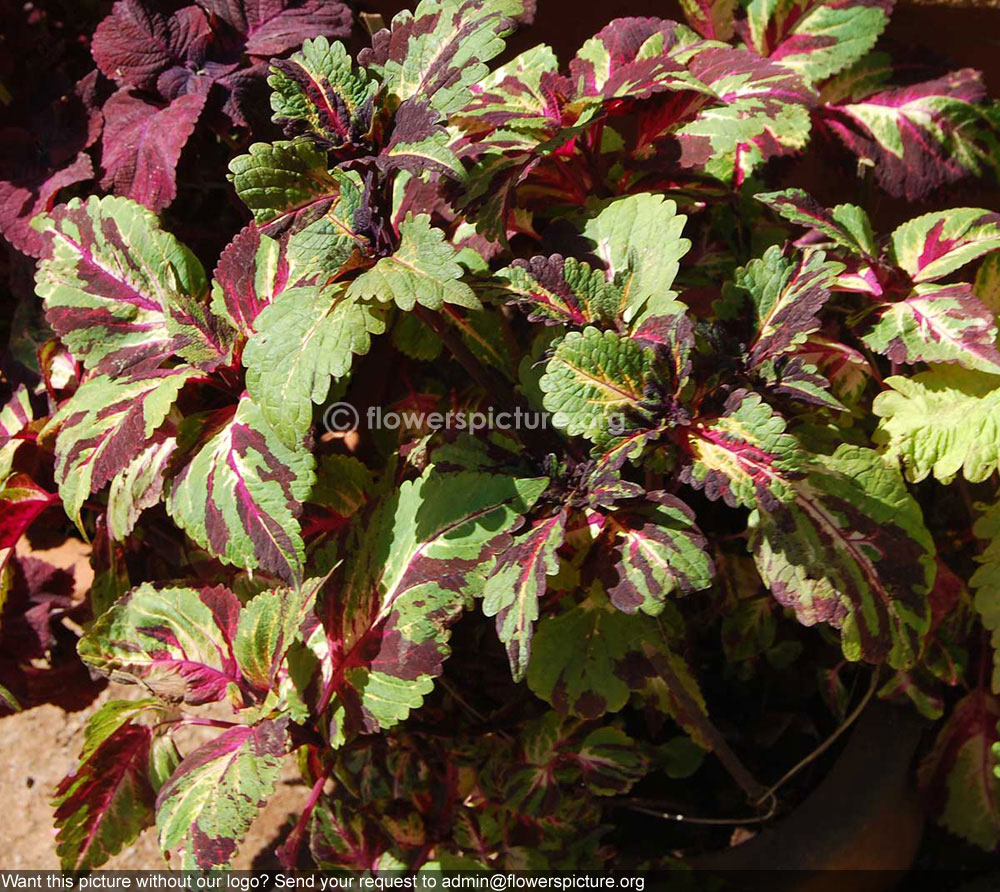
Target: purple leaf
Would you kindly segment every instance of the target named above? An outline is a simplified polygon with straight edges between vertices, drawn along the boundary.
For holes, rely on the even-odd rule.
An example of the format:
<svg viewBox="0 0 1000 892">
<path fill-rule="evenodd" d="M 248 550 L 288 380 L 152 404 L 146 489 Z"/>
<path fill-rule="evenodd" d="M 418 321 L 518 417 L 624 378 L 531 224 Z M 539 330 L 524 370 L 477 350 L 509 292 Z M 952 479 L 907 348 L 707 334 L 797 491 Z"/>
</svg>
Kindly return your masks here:
<svg viewBox="0 0 1000 892">
<path fill-rule="evenodd" d="M 185 7 L 169 17 L 148 0 L 117 0 L 110 15 L 99 24 L 93 38 L 92 52 L 97 65 L 106 76 L 124 86 L 153 90 L 162 71 L 176 65 L 182 66 L 189 61 L 197 64 L 204 60 L 207 45 L 211 37 L 211 29 L 204 13 L 195 6 Z"/>
<path fill-rule="evenodd" d="M 301 45 L 305 39 L 323 36 L 332 38 L 349 36 L 352 24 L 352 14 L 350 8 L 337 0 L 305 0 L 299 3 L 294 0 L 199 0 L 201 6 L 227 23 L 246 39 L 245 50 L 248 54 L 260 56 L 278 55 Z"/>
<path fill-rule="evenodd" d="M 0 232 L 14 248 L 34 257 L 41 257 L 45 249 L 43 236 L 30 226 L 31 219 L 38 214 L 51 209 L 61 189 L 92 179 L 94 172 L 90 156 L 82 151 L 72 163 L 51 175 L 34 190 L 14 185 L 0 180 Z"/>
<path fill-rule="evenodd" d="M 176 168 L 182 149 L 190 136 L 204 107 L 208 95 L 206 84 L 204 92 L 182 95 L 164 107 L 153 105 L 128 90 L 119 90 L 105 105 L 106 124 L 102 144 L 102 187 L 133 199 L 159 213 L 176 197 Z"/>
</svg>

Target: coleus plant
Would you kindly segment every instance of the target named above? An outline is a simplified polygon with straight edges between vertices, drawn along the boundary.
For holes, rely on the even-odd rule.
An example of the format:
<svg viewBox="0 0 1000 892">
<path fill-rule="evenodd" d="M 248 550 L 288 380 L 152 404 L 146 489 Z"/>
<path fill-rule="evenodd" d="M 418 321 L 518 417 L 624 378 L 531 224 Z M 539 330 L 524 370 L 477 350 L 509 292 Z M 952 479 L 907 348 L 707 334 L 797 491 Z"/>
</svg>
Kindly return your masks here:
<svg viewBox="0 0 1000 892">
<path fill-rule="evenodd" d="M 988 850 L 1000 844 L 994 753 L 1000 711 L 997 466 L 1000 215 L 979 207 L 932 211 L 880 235 L 862 205 L 823 206 L 799 188 L 764 191 L 768 159 L 803 151 L 812 129 L 837 134 L 894 194 L 910 196 L 992 167 L 995 112 L 971 72 L 891 88 L 892 64 L 871 52 L 890 11 L 890 3 L 685 3 L 691 27 L 659 19 L 617 19 L 582 47 L 565 72 L 544 45 L 491 69 L 513 27 L 530 17 L 519 0 L 425 0 L 377 33 L 357 59 L 321 34 L 270 67 L 271 111 L 287 136 L 232 159 L 230 181 L 254 217 L 221 254 L 210 282 L 201 261 L 139 204 L 125 197 L 75 199 L 34 218 L 44 248 L 35 281 L 54 335 L 44 381 L 54 412 L 37 419 L 26 387 L 3 409 L 3 547 L 10 547 L 57 497 L 25 471 L 25 453 L 52 452 L 58 501 L 92 544 L 96 574 L 78 654 L 97 673 L 138 686 L 143 699 L 109 701 L 92 717 L 80 763 L 56 793 L 59 854 L 66 869 L 96 868 L 154 822 L 164 854 L 184 868 L 226 866 L 293 755 L 312 793 L 278 852 L 286 865 L 345 869 L 596 867 L 615 856 L 608 816 L 634 793 L 682 782 L 714 754 L 731 775 L 710 800 L 722 809 L 740 786 L 749 806 L 780 805 L 754 775 L 767 759 L 738 749 L 722 730 L 727 686 L 760 684 L 826 698 L 834 722 L 858 677 L 942 724 L 919 774 L 943 825 Z M 341 402 L 463 414 L 494 407 L 551 422 L 480 434 L 415 425 L 337 439 L 316 429 L 325 409 Z M 190 746 L 193 725 L 214 735 Z"/>
</svg>

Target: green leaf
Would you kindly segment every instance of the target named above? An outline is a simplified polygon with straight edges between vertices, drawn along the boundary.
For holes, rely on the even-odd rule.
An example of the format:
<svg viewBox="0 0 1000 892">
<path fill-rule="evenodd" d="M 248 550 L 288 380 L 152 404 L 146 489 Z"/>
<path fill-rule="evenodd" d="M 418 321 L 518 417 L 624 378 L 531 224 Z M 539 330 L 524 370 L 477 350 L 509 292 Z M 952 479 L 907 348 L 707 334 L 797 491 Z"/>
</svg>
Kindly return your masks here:
<svg viewBox="0 0 1000 892">
<path fill-rule="evenodd" d="M 557 550 L 563 543 L 566 533 L 567 510 L 563 509 L 552 516 L 536 521 L 528 530 L 517 537 L 498 556 L 483 589 L 483 614 L 495 618 L 498 635 L 506 647 L 513 679 L 518 682 L 523 679 L 531 652 L 531 639 L 538 616 L 539 599 L 545 594 L 548 576 L 554 575 L 558 568 Z"/>
<path fill-rule="evenodd" d="M 892 389 L 880 393 L 873 402 L 873 412 L 881 418 L 873 440 L 886 448 L 887 455 L 901 461 L 908 480 L 918 482 L 931 474 L 942 483 L 950 482 L 960 470 L 969 482 L 982 482 L 995 471 L 1000 461 L 1000 376 L 944 364 L 909 378 L 894 376 L 886 379 L 885 384 Z"/>
<path fill-rule="evenodd" d="M 620 315 L 627 322 L 637 323 L 646 316 L 669 315 L 683 309 L 683 305 L 674 300 L 676 292 L 670 289 L 679 268 L 679 260 L 690 250 L 691 242 L 681 237 L 687 218 L 676 213 L 676 203 L 659 195 L 644 193 L 606 201 L 584 227 L 584 236 L 594 244 L 596 254 L 605 264 L 609 276 L 622 290 Z"/>
<path fill-rule="evenodd" d="M 303 43 L 301 50 L 286 60 L 274 59 L 268 81 L 272 89 L 271 104 L 274 122 L 299 131 L 305 130 L 321 138 L 335 148 L 356 142 L 370 131 L 374 116 L 373 104 L 380 85 L 362 68 L 356 68 L 344 45 L 338 41 L 331 43 L 322 35 Z"/>
<path fill-rule="evenodd" d="M 222 586 L 199 591 L 189 588 L 156 589 L 145 583 L 99 617 L 80 641 L 78 651 L 83 661 L 105 675 L 117 680 L 140 685 L 168 702 L 182 701 L 195 705 L 229 699 L 240 702 L 237 688 L 241 679 L 231 649 L 240 607 L 234 595 Z"/>
<path fill-rule="evenodd" d="M 975 592 L 974 606 L 985 629 L 990 632 L 993 657 L 992 690 L 994 694 L 1000 694 L 1000 500 L 989 506 L 977 506 L 984 510 L 973 526 L 974 537 L 986 542 L 983 552 L 975 557 L 979 565 L 969 581 Z"/>
<path fill-rule="evenodd" d="M 324 200 L 337 196 L 340 182 L 327 168 L 327 154 L 307 139 L 293 141 L 279 141 L 272 144 L 256 143 L 250 146 L 249 153 L 235 158 L 229 164 L 229 177 L 237 193 L 253 214 L 255 222 L 276 224 L 296 215 Z"/>
<path fill-rule="evenodd" d="M 115 700 L 104 704 L 88 721 L 79 764 L 74 772 L 60 782 L 53 800 L 55 825 L 58 829 L 57 852 L 62 870 L 75 872 L 95 869 L 136 840 L 143 829 L 153 824 L 155 793 L 150 780 L 152 732 L 151 724 L 137 724 L 134 720 L 150 712 L 156 719 L 165 716 L 164 708 L 156 700 L 126 701 Z"/>
<path fill-rule="evenodd" d="M 977 273 L 973 290 L 976 296 L 990 311 L 995 317 L 1000 315 L 1000 253 L 994 253 L 986 256 Z"/>
<path fill-rule="evenodd" d="M 334 169 L 330 173 L 339 186 L 337 195 L 316 208 L 323 208 L 322 215 L 306 225 L 291 234 L 287 244 L 287 254 L 291 269 L 290 278 L 293 283 L 316 279 L 319 286 L 363 263 L 369 240 L 358 231 L 355 223 L 356 215 L 364 203 L 364 188 L 359 174 L 354 171 L 342 171 Z"/>
<path fill-rule="evenodd" d="M 947 211 L 930 213 L 904 223 L 893 232 L 891 239 L 893 251 L 897 264 L 910 275 L 915 283 L 937 281 L 983 255 L 1000 249 L 1000 214 L 977 208 L 954 208 Z"/>
<path fill-rule="evenodd" d="M 32 225 L 51 238 L 49 250 L 38 266 L 35 291 L 44 299 L 47 321 L 77 359 L 100 372 L 119 374 L 129 369 L 155 368 L 164 358 L 176 354 L 195 364 L 217 365 L 228 349 L 213 317 L 207 312 L 207 284 L 202 266 L 192 252 L 171 235 L 161 230 L 156 216 L 134 201 L 111 196 L 103 198 L 76 199 L 35 218 Z"/>
<path fill-rule="evenodd" d="M 411 310 L 417 304 L 436 311 L 447 303 L 479 310 L 481 305 L 470 287 L 460 280 L 465 271 L 457 261 L 457 251 L 445 241 L 444 233 L 430 225 L 430 215 L 422 214 L 415 217 L 409 214 L 400 226 L 400 245 L 393 255 L 381 259 L 375 266 L 358 276 L 348 288 L 347 297 L 354 299 L 373 299 L 384 303 L 393 302 L 402 310 Z"/>
<path fill-rule="evenodd" d="M 334 285 L 324 289 L 306 287 L 287 289 L 258 316 L 255 324 L 257 331 L 245 347 L 243 358 L 247 371 L 247 389 L 271 429 L 285 447 L 296 450 L 312 427 L 313 403 L 321 404 L 327 397 L 332 379 L 348 374 L 355 356 L 366 354 L 371 346 L 371 335 L 385 332 L 385 308 L 355 299 L 341 286 Z"/>
<path fill-rule="evenodd" d="M 933 749 L 920 765 L 919 775 L 930 805 L 939 823 L 953 833 L 986 851 L 993 852 L 1000 846 L 1000 776 L 996 774 L 997 762 L 992 750 L 998 739 L 997 723 L 1000 718 L 1000 702 L 981 688 L 972 691 L 955 706 L 950 717 L 938 734 Z"/>
<path fill-rule="evenodd" d="M 596 444 L 605 445 L 639 428 L 655 426 L 645 404 L 654 376 L 655 357 L 653 351 L 643 347 L 633 339 L 623 337 L 612 331 L 602 331 L 589 326 L 581 332 L 571 331 L 560 341 L 541 380 L 544 407 L 554 414 L 553 423 L 570 435 L 582 435 Z"/>
<path fill-rule="evenodd" d="M 187 756 L 157 797 L 156 818 L 160 847 L 166 857 L 178 854 L 177 868 L 185 870 L 207 870 L 229 864 L 257 814 L 275 789 L 282 760 L 289 750 L 287 718 L 263 721 L 253 727 L 235 726 Z"/>
<path fill-rule="evenodd" d="M 281 588 L 260 593 L 251 599 L 240 612 L 238 624 L 233 639 L 232 648 L 235 659 L 243 678 L 258 691 L 266 692 L 273 687 L 286 654 L 315 600 L 321 581 L 311 580 L 296 588 Z"/>
<path fill-rule="evenodd" d="M 591 719 L 623 709 L 633 691 L 642 690 L 648 677 L 658 675 L 650 659 L 670 651 L 662 626 L 657 620 L 640 614 L 628 615 L 614 608 L 596 583 L 585 599 L 569 609 L 543 619 L 535 632 L 531 660 L 528 667 L 527 682 L 531 690 L 561 713 Z"/>
<path fill-rule="evenodd" d="M 304 548 L 296 517 L 314 481 L 312 453 L 286 447 L 269 426 L 259 407 L 245 395 L 229 417 L 209 419 L 201 436 L 202 446 L 175 476 L 167 500 L 167 511 L 194 541 L 226 563 L 249 569 L 260 568 L 290 582 L 301 580 Z M 196 428 L 206 422 L 196 416 L 182 425 Z"/>
</svg>

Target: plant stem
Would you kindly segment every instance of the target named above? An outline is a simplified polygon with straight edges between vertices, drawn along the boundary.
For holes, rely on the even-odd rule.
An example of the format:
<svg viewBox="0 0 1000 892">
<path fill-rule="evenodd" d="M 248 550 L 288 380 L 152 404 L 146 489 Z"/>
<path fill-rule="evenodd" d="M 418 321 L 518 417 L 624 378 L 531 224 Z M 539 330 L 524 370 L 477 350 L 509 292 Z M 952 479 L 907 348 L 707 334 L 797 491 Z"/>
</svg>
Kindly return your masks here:
<svg viewBox="0 0 1000 892">
<path fill-rule="evenodd" d="M 709 718 L 707 714 L 686 689 L 682 681 L 666 661 L 661 661 L 658 665 L 660 674 L 683 711 L 685 719 L 695 727 L 727 771 L 744 792 L 750 804 L 757 805 L 768 796 L 768 792 L 754 777 L 727 743 L 724 736 Z"/>
<path fill-rule="evenodd" d="M 868 690 L 862 699 L 854 709 L 828 738 L 783 775 L 779 780 L 765 791 L 755 803 L 759 805 L 768 797 L 773 797 L 777 790 L 801 770 L 821 755 L 855 722 L 869 702 L 876 690 L 879 675 L 877 667 L 872 673 Z"/>
</svg>

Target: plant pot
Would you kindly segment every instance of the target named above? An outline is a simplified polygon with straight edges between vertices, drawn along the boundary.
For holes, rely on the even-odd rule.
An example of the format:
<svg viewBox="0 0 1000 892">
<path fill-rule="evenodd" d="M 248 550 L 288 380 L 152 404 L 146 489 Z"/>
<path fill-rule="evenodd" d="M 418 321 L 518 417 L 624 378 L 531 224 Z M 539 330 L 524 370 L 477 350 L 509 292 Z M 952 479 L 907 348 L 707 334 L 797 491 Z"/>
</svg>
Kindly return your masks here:
<svg viewBox="0 0 1000 892">
<path fill-rule="evenodd" d="M 927 724 L 914 711 L 876 700 L 864 711 L 834 767 L 809 797 L 787 817 L 742 845 L 693 860 L 693 867 L 715 871 L 741 871 L 739 888 L 795 889 L 804 892 L 822 892 L 844 888 L 843 870 L 862 871 L 851 876 L 851 892 L 874 892 L 893 888 L 913 863 L 923 834 L 924 820 L 912 762 Z M 775 871 L 791 871 L 795 874 L 775 875 Z M 767 871 L 754 877 L 752 871 Z"/>
</svg>

